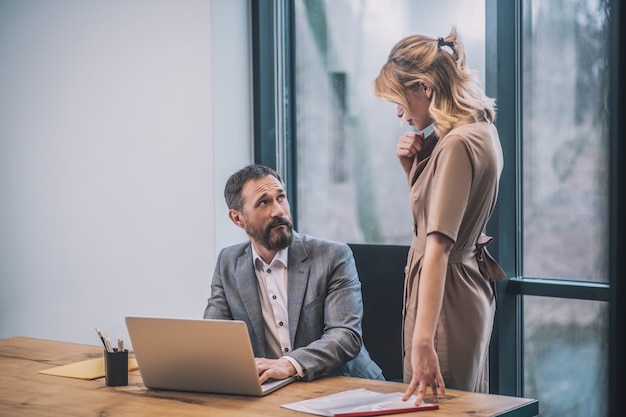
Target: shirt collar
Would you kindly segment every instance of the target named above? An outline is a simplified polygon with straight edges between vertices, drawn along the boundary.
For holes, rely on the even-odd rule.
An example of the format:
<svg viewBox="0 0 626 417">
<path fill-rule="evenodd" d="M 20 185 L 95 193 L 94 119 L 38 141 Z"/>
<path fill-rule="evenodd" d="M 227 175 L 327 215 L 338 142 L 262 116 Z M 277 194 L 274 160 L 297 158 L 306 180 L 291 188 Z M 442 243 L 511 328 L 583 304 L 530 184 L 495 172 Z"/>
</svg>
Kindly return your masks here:
<svg viewBox="0 0 626 417">
<path fill-rule="evenodd" d="M 271 262 L 267 265 L 271 266 L 273 264 L 278 261 L 287 269 L 288 263 L 288 248 L 283 248 L 277 252 L 275 256 Z M 251 245 L 253 257 L 254 264 L 258 266 L 258 262 L 260 262 L 262 266 L 265 263 L 254 248 L 255 246 Z"/>
</svg>

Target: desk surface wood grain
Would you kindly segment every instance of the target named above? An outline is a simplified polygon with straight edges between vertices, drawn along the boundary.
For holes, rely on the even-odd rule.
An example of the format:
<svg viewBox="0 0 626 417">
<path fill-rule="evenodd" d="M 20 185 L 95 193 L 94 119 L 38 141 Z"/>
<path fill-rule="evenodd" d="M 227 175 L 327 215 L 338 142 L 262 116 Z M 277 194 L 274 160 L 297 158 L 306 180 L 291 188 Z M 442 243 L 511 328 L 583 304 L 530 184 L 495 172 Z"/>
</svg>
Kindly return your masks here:
<svg viewBox="0 0 626 417">
<path fill-rule="evenodd" d="M 379 392 L 403 392 L 406 386 L 400 383 L 376 381 L 344 377 L 327 377 L 311 382 L 295 382 L 275 392 L 263 397 L 252 397 L 166 391 L 147 389 L 142 382 L 140 371 L 129 372 L 129 385 L 122 387 L 107 387 L 103 378 L 86 380 L 38 374 L 40 370 L 103 356 L 102 347 L 23 337 L 0 339 L 0 416 L 11 416 L 69 417 L 78 416 L 209 416 L 213 417 L 286 416 L 296 416 L 305 417 L 309 415 L 279 407 L 283 404 L 326 395 L 356 388 L 364 388 Z M 468 415 L 478 417 L 485 416 L 510 416 L 517 417 L 532 416 L 538 414 L 538 402 L 530 399 L 447 390 L 447 395 L 440 399 L 440 410 L 401 414 L 402 416 L 441 417 Z"/>
</svg>

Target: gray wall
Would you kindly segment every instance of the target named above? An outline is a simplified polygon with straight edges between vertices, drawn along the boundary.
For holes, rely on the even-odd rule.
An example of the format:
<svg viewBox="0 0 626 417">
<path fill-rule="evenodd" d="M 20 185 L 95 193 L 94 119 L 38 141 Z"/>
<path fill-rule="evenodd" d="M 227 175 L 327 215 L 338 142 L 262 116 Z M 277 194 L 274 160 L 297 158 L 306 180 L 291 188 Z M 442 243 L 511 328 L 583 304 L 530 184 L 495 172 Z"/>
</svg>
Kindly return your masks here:
<svg viewBox="0 0 626 417">
<path fill-rule="evenodd" d="M 98 345 L 96 325 L 114 338 L 128 339 L 123 319 L 126 314 L 201 318 L 204 308 L 217 251 L 223 246 L 246 238 L 227 218 L 221 190 L 227 175 L 251 160 L 249 13 L 247 0 L 27 0 L 0 0 L 0 338 L 30 336 Z"/>
</svg>

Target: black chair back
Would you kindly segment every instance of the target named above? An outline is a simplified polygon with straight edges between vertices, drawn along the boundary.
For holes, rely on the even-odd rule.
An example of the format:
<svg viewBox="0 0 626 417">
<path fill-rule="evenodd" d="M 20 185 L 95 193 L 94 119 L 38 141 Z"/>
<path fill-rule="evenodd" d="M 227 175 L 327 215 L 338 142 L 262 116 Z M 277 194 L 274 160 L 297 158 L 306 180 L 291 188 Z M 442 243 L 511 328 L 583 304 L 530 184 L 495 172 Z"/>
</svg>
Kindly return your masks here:
<svg viewBox="0 0 626 417">
<path fill-rule="evenodd" d="M 363 337 L 365 345 L 374 361 L 382 368 L 385 378 L 392 381 L 402 381 L 402 313 L 404 272 L 409 246 L 401 246 L 356 244 L 350 244 L 354 256 L 362 287 L 362 294 L 364 307 L 363 324 Z"/>
</svg>

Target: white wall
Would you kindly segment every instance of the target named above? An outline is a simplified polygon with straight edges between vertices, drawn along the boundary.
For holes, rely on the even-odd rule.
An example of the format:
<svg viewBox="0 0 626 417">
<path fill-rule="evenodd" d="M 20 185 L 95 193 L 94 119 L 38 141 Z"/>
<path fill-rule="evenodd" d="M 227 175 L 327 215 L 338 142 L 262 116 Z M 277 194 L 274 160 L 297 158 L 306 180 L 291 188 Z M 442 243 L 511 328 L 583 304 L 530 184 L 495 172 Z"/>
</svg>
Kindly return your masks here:
<svg viewBox="0 0 626 417">
<path fill-rule="evenodd" d="M 0 337 L 25 336 L 97 344 L 96 325 L 113 337 L 128 339 L 123 319 L 127 314 L 201 318 L 204 309 L 216 255 L 221 246 L 244 238 L 227 219 L 221 191 L 227 175 L 251 160 L 250 77 L 248 2 L 227 0 L 0 0 Z"/>
</svg>

